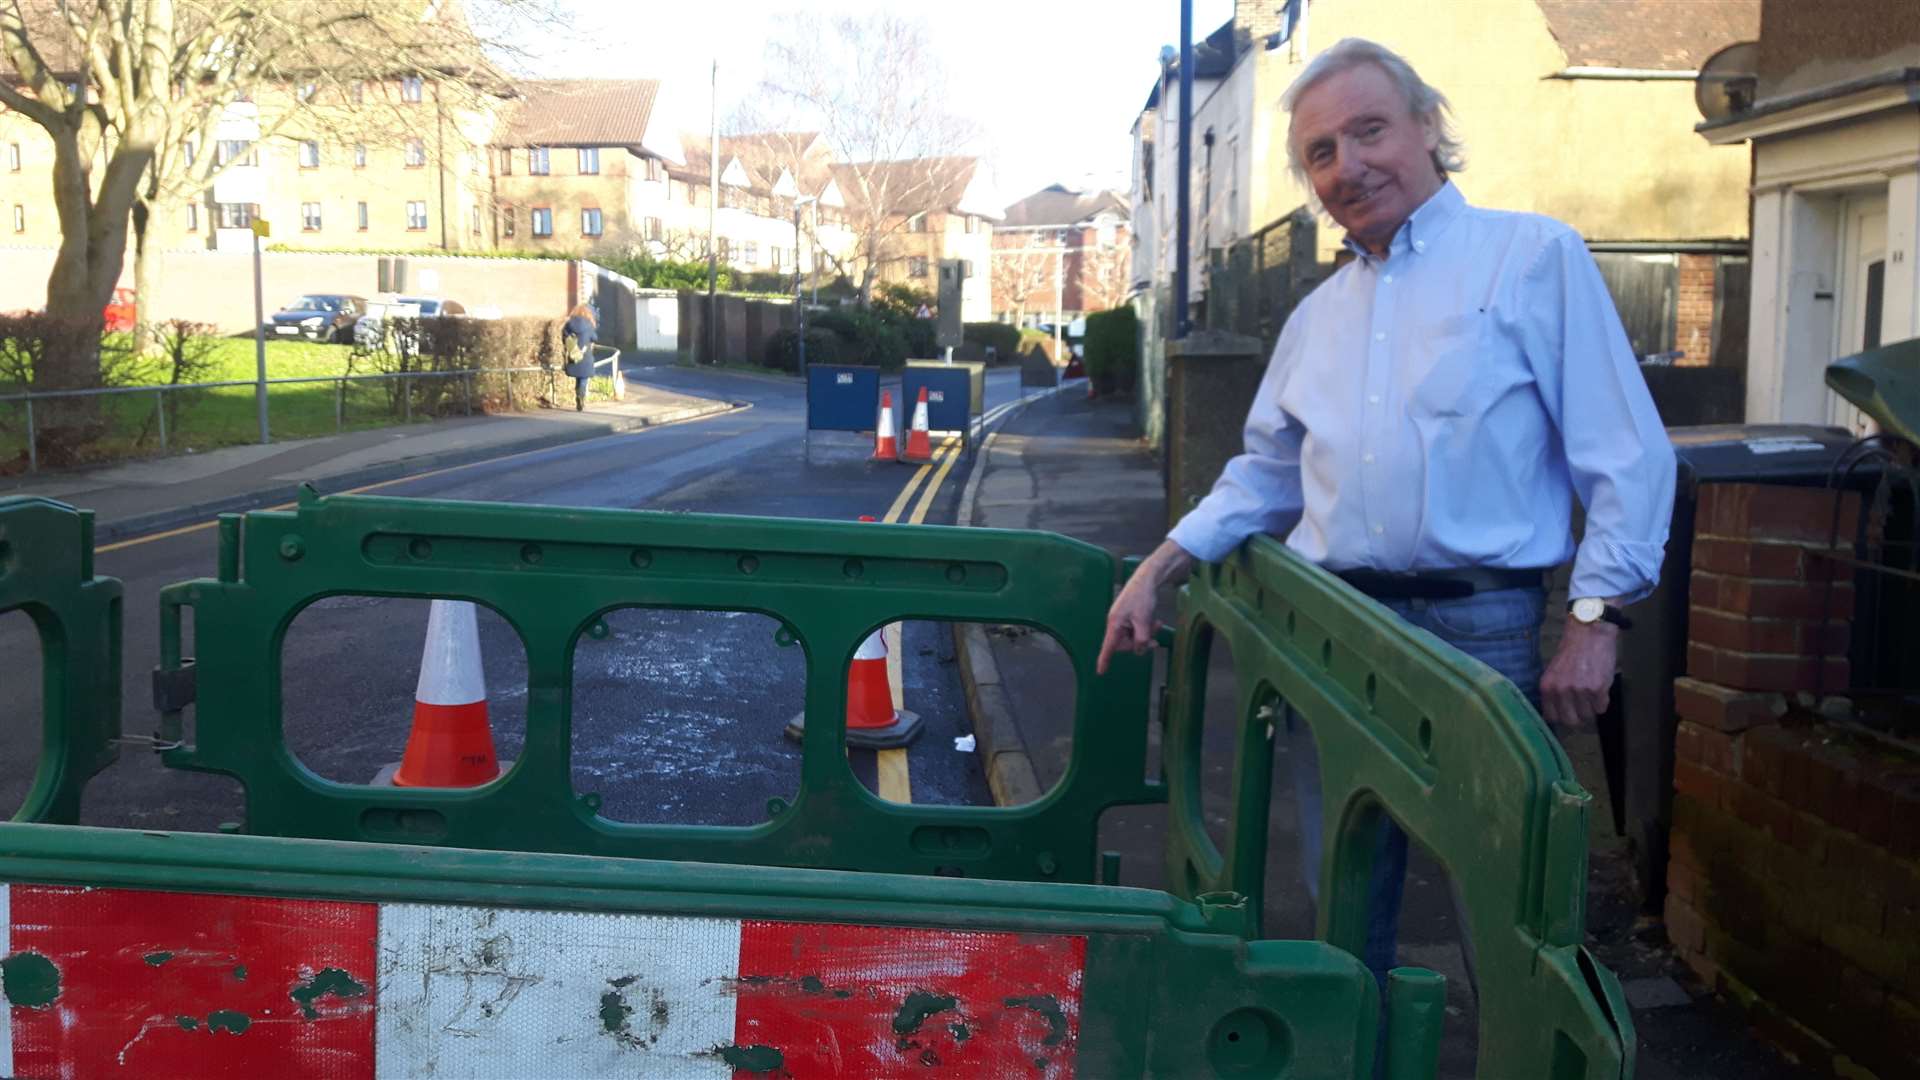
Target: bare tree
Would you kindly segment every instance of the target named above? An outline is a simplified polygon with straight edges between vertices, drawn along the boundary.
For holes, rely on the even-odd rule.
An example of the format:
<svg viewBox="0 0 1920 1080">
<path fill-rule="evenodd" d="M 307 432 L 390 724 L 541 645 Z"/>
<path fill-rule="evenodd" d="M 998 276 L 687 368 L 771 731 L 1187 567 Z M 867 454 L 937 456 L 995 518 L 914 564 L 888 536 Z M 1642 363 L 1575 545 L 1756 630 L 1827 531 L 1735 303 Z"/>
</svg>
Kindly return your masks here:
<svg viewBox="0 0 1920 1080">
<path fill-rule="evenodd" d="M 817 132 L 833 157 L 832 180 L 843 201 L 838 228 L 849 238 L 844 250 L 823 244 L 812 220 L 803 221 L 827 262 L 855 283 L 864 303 L 885 266 L 920 253 L 920 247 L 906 238 L 925 214 L 940 214 L 955 206 L 980 164 L 967 153 L 977 140 L 976 127 L 950 109 L 952 95 L 929 30 L 922 20 L 884 13 L 861 17 L 794 15 L 782 20 L 767 49 L 766 74 L 753 103 L 734 119 L 735 130 Z M 793 162 L 796 177 L 804 163 Z"/>
<path fill-rule="evenodd" d="M 1087 246 L 1082 249 L 1078 279 L 1087 312 L 1102 311 L 1117 307 L 1126 301 L 1131 288 L 1131 249 L 1127 244 L 1117 242 Z"/>
<path fill-rule="evenodd" d="M 392 84 L 397 96 L 434 101 L 442 123 L 450 98 L 470 97 L 497 83 L 481 38 L 454 5 L 347 0 L 0 0 L 0 102 L 45 129 L 54 144 L 53 186 L 62 239 L 48 283 L 48 314 L 92 329 L 84 346 L 34 374 L 37 389 L 81 388 L 98 380 L 99 316 L 124 266 L 130 224 L 144 236 L 157 211 L 196 195 L 233 161 L 213 152 L 212 134 L 240 105 L 250 103 L 263 140 L 306 120 L 317 122 L 329 101 L 360 107 L 351 87 Z M 545 0 L 488 0 L 497 7 L 528 6 Z M 142 287 L 136 300 L 145 309 L 152 294 Z M 513 21 L 494 16 L 496 28 Z"/>
<path fill-rule="evenodd" d="M 1014 234 L 1022 242 L 1020 247 L 994 247 L 991 258 L 991 287 L 994 306 L 1000 310 L 1012 310 L 1016 326 L 1023 322 L 1029 299 L 1037 293 L 1050 288 L 1055 279 L 1058 261 L 1065 256 L 1062 249 L 1030 246 L 1027 236 Z"/>
</svg>

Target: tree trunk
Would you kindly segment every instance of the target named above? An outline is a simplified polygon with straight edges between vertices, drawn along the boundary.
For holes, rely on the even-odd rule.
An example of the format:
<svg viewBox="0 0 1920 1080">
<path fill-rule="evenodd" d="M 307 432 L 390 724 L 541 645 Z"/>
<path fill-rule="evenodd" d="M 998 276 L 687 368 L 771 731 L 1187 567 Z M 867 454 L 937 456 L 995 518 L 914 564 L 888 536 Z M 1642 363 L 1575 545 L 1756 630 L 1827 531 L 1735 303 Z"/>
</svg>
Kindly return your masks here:
<svg viewBox="0 0 1920 1080">
<path fill-rule="evenodd" d="M 147 197 L 136 198 L 133 205 L 131 223 L 134 253 L 135 323 L 132 344 L 134 357 L 144 359 L 157 355 L 159 348 L 158 320 L 155 309 L 158 252 L 149 249 L 151 227 L 159 213 Z"/>
</svg>

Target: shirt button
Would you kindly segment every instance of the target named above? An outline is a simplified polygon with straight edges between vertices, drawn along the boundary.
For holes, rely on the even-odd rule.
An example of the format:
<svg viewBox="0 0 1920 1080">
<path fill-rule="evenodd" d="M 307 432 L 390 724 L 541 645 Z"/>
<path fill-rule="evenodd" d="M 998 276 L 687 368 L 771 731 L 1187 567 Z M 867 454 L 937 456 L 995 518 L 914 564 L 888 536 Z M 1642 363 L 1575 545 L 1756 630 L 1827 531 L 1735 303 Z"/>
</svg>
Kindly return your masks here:
<svg viewBox="0 0 1920 1080">
<path fill-rule="evenodd" d="M 1414 241 L 1413 246 L 1414 250 L 1419 253 L 1423 253 L 1427 247 L 1424 241 Z"/>
<path fill-rule="evenodd" d="M 1375 462 L 1375 457 L 1372 453 L 1363 454 L 1362 462 L 1366 464 L 1371 464 Z"/>
<path fill-rule="evenodd" d="M 1381 399 L 1379 395 L 1369 395 L 1368 400 L 1368 404 L 1379 404 Z"/>
<path fill-rule="evenodd" d="M 1373 530 L 1374 534 L 1379 535 L 1384 533 L 1384 526 L 1374 525 Z"/>
<path fill-rule="evenodd" d="M 1374 339 L 1378 342 L 1384 342 L 1388 336 L 1384 332 L 1377 332 Z"/>
<path fill-rule="evenodd" d="M 1386 275 L 1383 279 L 1384 283 L 1388 284 L 1392 284 L 1394 281 L 1394 277 L 1391 275 Z"/>
</svg>

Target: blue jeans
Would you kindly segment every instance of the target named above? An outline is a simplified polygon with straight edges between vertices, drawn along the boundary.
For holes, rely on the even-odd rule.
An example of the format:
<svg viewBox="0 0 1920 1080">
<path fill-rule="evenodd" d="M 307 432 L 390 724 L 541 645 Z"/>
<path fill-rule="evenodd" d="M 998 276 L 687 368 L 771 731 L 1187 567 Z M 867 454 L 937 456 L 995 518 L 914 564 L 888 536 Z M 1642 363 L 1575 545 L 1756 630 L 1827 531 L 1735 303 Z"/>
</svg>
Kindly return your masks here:
<svg viewBox="0 0 1920 1080">
<path fill-rule="evenodd" d="M 1539 587 L 1487 591 L 1462 599 L 1381 601 L 1383 605 L 1407 622 L 1430 633 L 1507 677 L 1537 709 L 1541 671 L 1539 635 L 1546 597 Z M 1361 958 L 1384 989 L 1387 971 L 1393 967 L 1407 860 L 1407 835 L 1383 814 L 1379 842 L 1370 884 L 1366 942 Z M 1299 823 L 1301 869 L 1309 895 L 1317 904 L 1323 829 L 1322 796 L 1317 754 L 1308 728 L 1288 709 L 1286 728 Z M 1470 978 L 1473 964 L 1471 942 L 1462 931 Z"/>
</svg>

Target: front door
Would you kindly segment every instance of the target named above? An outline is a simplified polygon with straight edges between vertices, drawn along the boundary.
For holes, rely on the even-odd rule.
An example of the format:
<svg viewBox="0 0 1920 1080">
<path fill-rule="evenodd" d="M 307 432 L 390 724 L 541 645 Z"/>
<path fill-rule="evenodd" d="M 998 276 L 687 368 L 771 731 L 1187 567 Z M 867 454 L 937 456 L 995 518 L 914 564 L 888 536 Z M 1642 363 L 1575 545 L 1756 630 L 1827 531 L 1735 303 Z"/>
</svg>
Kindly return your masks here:
<svg viewBox="0 0 1920 1080">
<path fill-rule="evenodd" d="M 1888 201 L 1885 194 L 1855 196 L 1847 201 L 1843 217 L 1844 231 L 1840 271 L 1841 288 L 1835 357 L 1843 357 L 1880 346 L 1888 215 Z M 1828 419 L 1831 424 L 1847 428 L 1857 436 L 1871 435 L 1878 428 L 1864 414 L 1838 395 L 1828 392 Z"/>
</svg>

